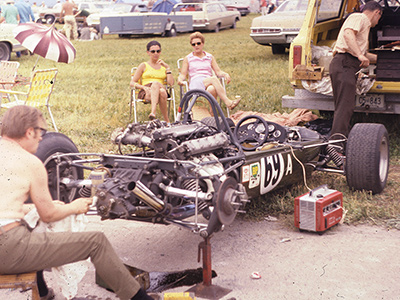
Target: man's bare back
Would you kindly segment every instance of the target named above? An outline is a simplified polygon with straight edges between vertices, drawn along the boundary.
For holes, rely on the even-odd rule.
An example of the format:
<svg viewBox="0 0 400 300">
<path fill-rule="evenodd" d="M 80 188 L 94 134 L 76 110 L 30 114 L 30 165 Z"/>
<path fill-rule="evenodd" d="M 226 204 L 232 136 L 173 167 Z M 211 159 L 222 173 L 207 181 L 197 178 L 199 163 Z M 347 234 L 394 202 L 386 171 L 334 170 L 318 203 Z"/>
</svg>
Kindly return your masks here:
<svg viewBox="0 0 400 300">
<path fill-rule="evenodd" d="M 73 11 L 75 10 L 73 9 L 77 9 L 77 5 L 74 3 L 67 0 L 67 1 L 63 3 L 61 10 L 61 16 L 74 15 Z"/>
</svg>

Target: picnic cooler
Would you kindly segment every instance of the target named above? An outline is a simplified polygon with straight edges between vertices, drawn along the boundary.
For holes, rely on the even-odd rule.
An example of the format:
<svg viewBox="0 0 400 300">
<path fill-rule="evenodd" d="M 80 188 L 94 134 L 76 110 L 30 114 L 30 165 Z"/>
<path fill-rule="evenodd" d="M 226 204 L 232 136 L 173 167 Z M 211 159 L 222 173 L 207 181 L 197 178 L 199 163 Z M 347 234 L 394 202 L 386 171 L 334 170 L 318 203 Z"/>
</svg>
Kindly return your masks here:
<svg viewBox="0 0 400 300">
<path fill-rule="evenodd" d="M 305 194 L 295 198 L 295 203 L 294 222 L 296 227 L 303 230 L 318 232 L 322 232 L 335 225 L 342 219 L 343 211 L 343 196 L 341 192 L 329 188 L 325 185 L 323 185 Z"/>
</svg>

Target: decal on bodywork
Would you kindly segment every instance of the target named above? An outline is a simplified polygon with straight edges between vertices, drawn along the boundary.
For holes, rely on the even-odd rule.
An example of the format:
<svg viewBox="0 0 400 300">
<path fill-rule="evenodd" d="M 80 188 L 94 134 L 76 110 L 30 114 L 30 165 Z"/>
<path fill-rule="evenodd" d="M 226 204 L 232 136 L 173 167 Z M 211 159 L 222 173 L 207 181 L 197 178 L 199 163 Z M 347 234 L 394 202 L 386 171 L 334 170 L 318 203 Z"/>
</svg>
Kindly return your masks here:
<svg viewBox="0 0 400 300">
<path fill-rule="evenodd" d="M 250 189 L 256 187 L 260 185 L 260 165 L 257 161 L 257 163 L 250 164 L 250 176 L 249 187 Z"/>
<path fill-rule="evenodd" d="M 282 154 L 277 154 L 275 155 L 269 156 L 261 159 L 261 179 L 260 194 L 264 194 L 272 190 L 279 184 L 282 179 L 284 175 L 292 174 L 292 167 L 293 167 L 291 155 L 287 153 L 287 157 L 286 168 L 284 158 Z"/>
</svg>

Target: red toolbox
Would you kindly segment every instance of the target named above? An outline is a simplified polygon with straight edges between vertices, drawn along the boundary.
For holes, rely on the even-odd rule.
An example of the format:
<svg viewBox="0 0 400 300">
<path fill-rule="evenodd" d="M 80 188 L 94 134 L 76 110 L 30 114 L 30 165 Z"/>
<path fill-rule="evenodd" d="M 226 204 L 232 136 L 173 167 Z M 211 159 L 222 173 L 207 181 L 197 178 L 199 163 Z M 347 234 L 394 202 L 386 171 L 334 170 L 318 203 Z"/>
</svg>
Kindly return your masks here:
<svg viewBox="0 0 400 300">
<path fill-rule="evenodd" d="M 294 222 L 296 227 L 303 230 L 318 232 L 322 232 L 339 223 L 343 215 L 343 196 L 341 192 L 327 188 L 327 185 L 323 185 L 305 194 L 295 198 L 295 203 Z"/>
</svg>

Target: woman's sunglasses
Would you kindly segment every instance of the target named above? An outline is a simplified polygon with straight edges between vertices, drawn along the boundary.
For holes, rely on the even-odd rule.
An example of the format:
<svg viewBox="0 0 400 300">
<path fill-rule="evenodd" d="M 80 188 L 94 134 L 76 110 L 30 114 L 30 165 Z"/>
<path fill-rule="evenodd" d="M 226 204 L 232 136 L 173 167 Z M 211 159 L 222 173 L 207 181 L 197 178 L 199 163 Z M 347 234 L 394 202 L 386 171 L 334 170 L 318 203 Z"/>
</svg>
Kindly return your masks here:
<svg viewBox="0 0 400 300">
<path fill-rule="evenodd" d="M 160 53 L 161 52 L 160 48 L 159 50 L 151 50 L 148 52 L 155 53 Z"/>
<path fill-rule="evenodd" d="M 193 43 L 191 44 L 194 48 L 194 46 L 198 46 L 202 44 L 201 42 L 196 42 L 198 43 Z"/>
</svg>

